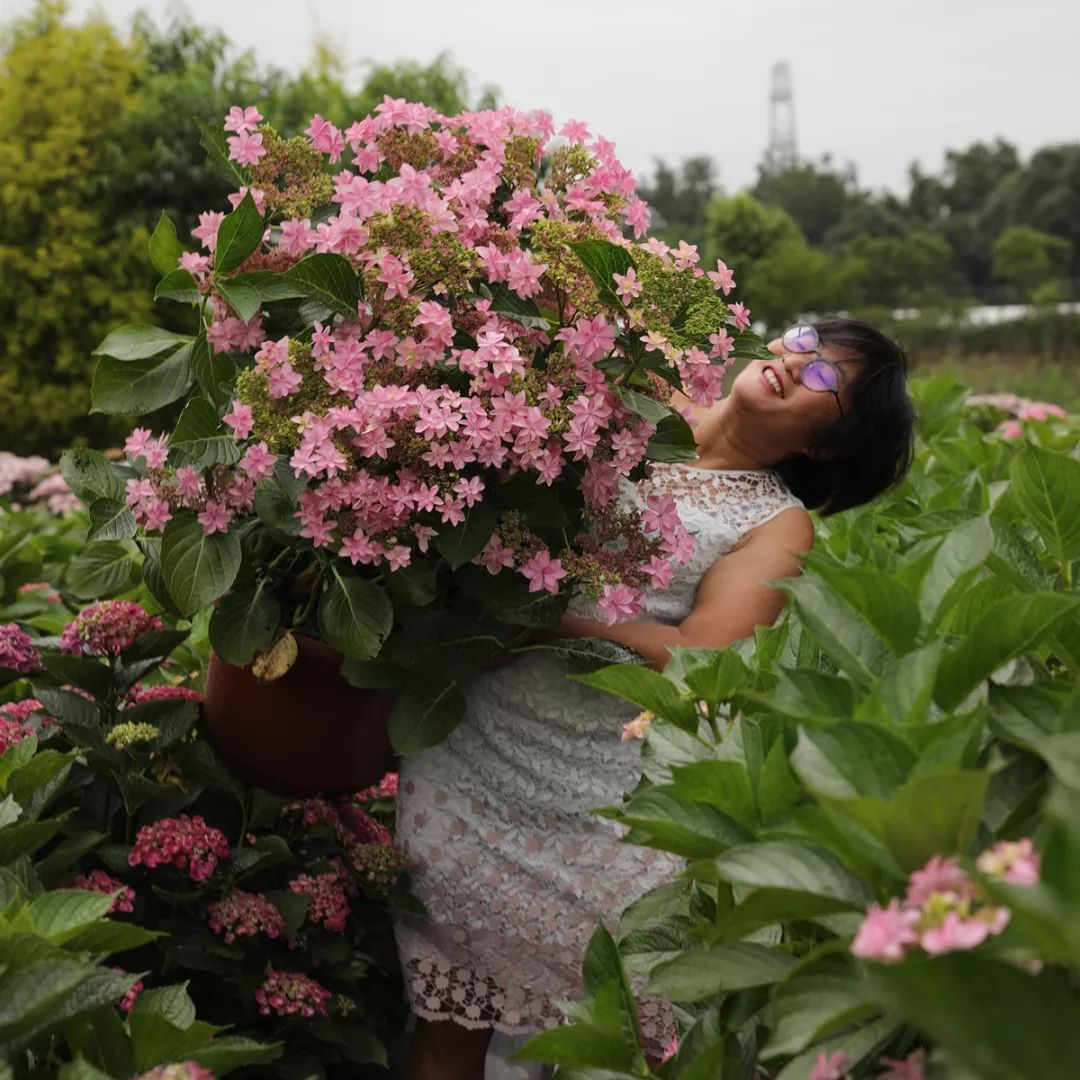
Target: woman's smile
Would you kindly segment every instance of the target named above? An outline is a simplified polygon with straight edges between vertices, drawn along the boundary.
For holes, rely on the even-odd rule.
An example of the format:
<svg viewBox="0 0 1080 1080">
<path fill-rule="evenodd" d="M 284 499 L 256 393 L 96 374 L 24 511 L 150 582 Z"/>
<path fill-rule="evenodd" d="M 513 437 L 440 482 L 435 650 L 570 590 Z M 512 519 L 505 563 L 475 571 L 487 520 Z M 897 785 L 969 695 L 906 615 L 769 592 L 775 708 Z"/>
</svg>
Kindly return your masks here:
<svg viewBox="0 0 1080 1080">
<path fill-rule="evenodd" d="M 766 365 L 762 371 L 762 379 L 771 392 L 782 398 L 784 397 L 783 379 L 777 370 L 771 365 Z"/>
</svg>

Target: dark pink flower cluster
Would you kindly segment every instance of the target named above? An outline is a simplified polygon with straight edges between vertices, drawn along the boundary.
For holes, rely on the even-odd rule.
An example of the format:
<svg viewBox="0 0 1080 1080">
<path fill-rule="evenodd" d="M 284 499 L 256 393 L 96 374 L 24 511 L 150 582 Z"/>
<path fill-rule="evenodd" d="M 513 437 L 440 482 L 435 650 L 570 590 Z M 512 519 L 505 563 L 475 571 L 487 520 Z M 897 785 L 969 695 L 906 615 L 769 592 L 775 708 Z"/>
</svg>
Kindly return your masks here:
<svg viewBox="0 0 1080 1080">
<path fill-rule="evenodd" d="M 360 808 L 350 804 L 343 804 L 339 810 L 340 823 L 339 838 L 345 846 L 357 843 L 391 845 L 392 839 L 388 829 Z"/>
<path fill-rule="evenodd" d="M 16 720 L 11 720 L 0 716 L 0 754 L 6 753 L 11 747 L 21 742 L 28 736 L 32 734 L 32 730 Z"/>
<path fill-rule="evenodd" d="M 134 1078 L 134 1080 L 216 1080 L 215 1073 L 191 1061 L 181 1063 L 175 1063 L 156 1067 Z"/>
<path fill-rule="evenodd" d="M 398 783 L 398 772 L 388 772 L 379 783 L 357 792 L 352 798 L 357 802 L 368 802 L 378 799 L 393 799 L 397 797 Z"/>
<path fill-rule="evenodd" d="M 77 615 L 65 628 L 61 635 L 60 646 L 62 651 L 76 655 L 108 656 L 117 654 L 129 646 L 142 634 L 163 628 L 160 618 L 149 613 L 134 601 L 107 600 L 91 604 Z"/>
<path fill-rule="evenodd" d="M 136 893 L 132 888 L 101 870 L 93 869 L 87 873 L 76 876 L 70 883 L 60 886 L 61 889 L 79 889 L 105 893 L 120 893 L 114 899 L 108 913 L 131 913 Z"/>
<path fill-rule="evenodd" d="M 993 904 L 976 882 L 959 865 L 956 859 L 933 856 L 923 868 L 911 874 L 903 903 L 894 897 L 886 907 L 871 905 L 852 943 L 852 953 L 863 958 L 886 962 L 899 962 L 911 948 L 920 947 L 931 955 L 974 948 L 991 936 L 1000 934 L 1010 922 L 1011 914 L 1008 908 Z M 1030 886 L 1038 883 L 1040 858 L 1029 838 L 1016 842 L 1000 841 L 977 858 L 976 867 L 981 873 L 1017 885 Z"/>
<path fill-rule="evenodd" d="M 31 637 L 16 623 L 0 624 L 0 668 L 6 668 L 26 674 L 40 666 L 40 654 Z"/>
<path fill-rule="evenodd" d="M 289 887 L 292 892 L 308 897 L 307 919 L 311 924 L 321 925 L 324 929 L 336 932 L 344 932 L 350 912 L 346 891 L 339 872 L 325 872 L 313 877 L 307 874 L 301 874 L 289 883 Z"/>
<path fill-rule="evenodd" d="M 57 603 L 62 602 L 62 597 L 60 593 L 54 590 L 50 582 L 30 582 L 19 586 L 18 593 L 21 596 L 31 596 L 38 595 L 42 598 L 51 603 Z"/>
<path fill-rule="evenodd" d="M 337 809 L 326 799 L 316 796 L 295 801 L 283 807 L 281 811 L 281 817 L 298 817 L 300 821 L 306 828 L 318 824 L 327 824 L 336 830 L 340 823 Z"/>
<path fill-rule="evenodd" d="M 278 937 L 284 930 L 285 924 L 284 919 L 277 907 L 262 894 L 246 892 L 233 889 L 222 900 L 210 904 L 208 908 L 209 924 L 213 932 L 222 934 L 226 943 L 231 945 L 239 937 L 251 937 L 261 933 L 272 939 Z"/>
<path fill-rule="evenodd" d="M 279 972 L 271 969 L 266 978 L 256 991 L 255 995 L 261 1015 L 271 1015 L 288 1016 L 299 1015 L 310 1018 L 316 1015 L 327 1015 L 331 992 L 303 973 Z"/>
<path fill-rule="evenodd" d="M 145 686 L 137 681 L 128 693 L 128 704 L 133 705 L 152 701 L 171 700 L 187 700 L 201 703 L 203 699 L 202 695 L 197 691 L 186 687 L 167 685 Z"/>
<path fill-rule="evenodd" d="M 128 857 L 129 866 L 144 865 L 151 868 L 170 863 L 181 869 L 187 869 L 192 881 L 203 881 L 213 873 L 220 859 L 228 858 L 230 853 L 227 839 L 222 831 L 206 824 L 202 816 L 181 815 L 177 818 L 165 818 L 140 829 Z"/>
<path fill-rule="evenodd" d="M 134 1006 L 137 998 L 144 988 L 144 981 L 138 978 L 118 1003 L 118 1007 L 125 1013 L 129 1013 Z M 124 970 L 118 967 L 112 969 L 122 974 L 128 974 Z"/>
<path fill-rule="evenodd" d="M 47 727 L 57 723 L 55 718 L 43 712 L 44 708 L 43 704 L 35 698 L 29 698 L 14 702 L 10 702 L 0 705 L 0 717 L 26 724 L 32 716 L 39 720 L 42 727 Z"/>
</svg>

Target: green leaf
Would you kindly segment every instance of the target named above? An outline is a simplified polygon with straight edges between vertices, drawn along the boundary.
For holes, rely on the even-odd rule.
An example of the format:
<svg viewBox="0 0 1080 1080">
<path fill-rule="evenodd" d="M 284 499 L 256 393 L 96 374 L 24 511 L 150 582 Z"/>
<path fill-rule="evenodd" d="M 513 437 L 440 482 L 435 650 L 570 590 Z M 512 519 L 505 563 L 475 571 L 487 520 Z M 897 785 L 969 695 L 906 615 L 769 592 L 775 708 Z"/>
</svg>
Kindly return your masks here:
<svg viewBox="0 0 1080 1080">
<path fill-rule="evenodd" d="M 594 688 L 619 696 L 641 708 L 693 732 L 697 731 L 699 720 L 695 703 L 683 697 L 672 682 L 650 668 L 635 665 L 615 664 L 588 674 L 570 676 L 576 680 Z"/>
<path fill-rule="evenodd" d="M 256 655 L 270 647 L 281 619 L 280 603 L 266 590 L 264 582 L 257 585 L 245 585 L 231 591 L 223 597 L 212 613 L 209 625 L 209 641 L 215 652 L 228 663 L 241 667 L 249 665 Z"/>
<path fill-rule="evenodd" d="M 295 264 L 283 275 L 290 283 L 303 290 L 305 296 L 341 315 L 354 319 L 357 315 L 357 306 L 361 296 L 359 279 L 351 264 L 343 256 L 330 253 L 315 253 Z"/>
<path fill-rule="evenodd" d="M 908 782 L 893 798 L 886 830 L 888 843 L 900 866 L 907 873 L 924 865 L 932 855 L 967 854 L 974 840 L 985 797 L 989 775 L 986 771 L 957 771 L 917 777 Z"/>
<path fill-rule="evenodd" d="M 866 795 L 887 798 L 903 783 L 914 765 L 915 755 L 902 740 L 880 726 L 852 721 L 841 721 L 827 727 L 815 729 L 800 728 L 796 747 L 791 756 L 792 768 L 809 790 L 820 796 L 843 799 Z"/>
<path fill-rule="evenodd" d="M 129 324 L 119 328 L 108 335 L 94 351 L 92 355 L 110 357 L 120 361 L 132 361 L 155 357 L 167 351 L 175 351 L 178 346 L 192 342 L 190 337 L 147 324 Z"/>
<path fill-rule="evenodd" d="M 208 124 L 196 117 L 196 123 L 200 131 L 200 142 L 207 152 L 208 159 L 215 171 L 235 188 L 246 185 L 247 179 L 241 168 L 229 156 L 227 138 L 221 126 Z"/>
<path fill-rule="evenodd" d="M 94 372 L 91 393 L 93 410 L 109 414 L 139 414 L 151 412 L 180 398 L 191 385 L 191 343 L 186 343 L 164 359 L 158 357 L 128 361 L 120 361 L 106 356 L 99 360 Z"/>
<path fill-rule="evenodd" d="M 436 744 L 446 737 L 460 721 L 464 713 L 465 699 L 455 680 L 446 685 L 417 681 L 405 685 L 394 704 L 389 723 L 389 736 L 394 749 L 400 754 L 412 753 Z"/>
<path fill-rule="evenodd" d="M 84 1066 L 89 1069 L 91 1065 L 102 1070 L 106 1079 L 118 1076 L 128 1077 L 134 1074 L 134 1057 L 130 1040 L 125 1025 L 119 1018 L 117 1009 L 107 1004 L 64 1026 L 63 1034 L 71 1054 L 85 1059 Z M 65 1071 L 60 1075 L 67 1080 L 97 1080 L 101 1073 L 74 1073 L 69 1076 Z"/>
<path fill-rule="evenodd" d="M 1077 1022 L 1077 999 L 1066 983 L 1050 970 L 1040 976 L 1030 975 L 1008 960 L 997 960 L 979 952 L 956 952 L 934 958 L 910 957 L 901 965 L 870 965 L 868 976 L 881 1004 L 920 1029 L 981 1080 L 1074 1080 L 1080 1067 L 1080 1026 Z"/>
<path fill-rule="evenodd" d="M 88 890 L 73 889 L 46 893 L 32 901 L 25 913 L 39 934 L 56 944 L 63 944 L 78 933 L 105 916 L 112 904 L 113 899 L 111 895 Z"/>
<path fill-rule="evenodd" d="M 797 803 L 802 791 L 789 766 L 783 738 L 778 738 L 774 742 L 765 758 L 757 783 L 757 800 L 762 820 L 766 822 L 772 817 L 789 812 Z"/>
<path fill-rule="evenodd" d="M 803 974 L 781 985 L 773 996 L 773 1031 L 768 1043 L 759 1053 L 763 1059 L 796 1054 L 842 1027 L 874 1015 L 879 1009 L 867 993 L 865 986 L 851 974 Z"/>
<path fill-rule="evenodd" d="M 253 253 L 261 241 L 265 228 L 263 218 L 257 209 L 249 191 L 233 211 L 225 216 L 218 230 L 214 256 L 214 269 L 217 274 L 227 273 L 239 265 Z"/>
<path fill-rule="evenodd" d="M 625 406 L 637 415 L 655 425 L 660 424 L 673 414 L 671 407 L 643 394 L 621 385 L 617 385 L 613 387 L 616 394 Z"/>
<path fill-rule="evenodd" d="M 121 652 L 121 662 L 124 667 L 147 660 L 160 660 L 166 658 L 189 637 L 190 630 L 152 630 L 142 634 L 129 646 Z"/>
<path fill-rule="evenodd" d="M 646 993 L 681 1002 L 692 1002 L 721 993 L 730 993 L 773 984 L 784 979 L 797 962 L 789 953 L 750 942 L 735 942 L 728 945 L 713 949 L 701 948 L 687 950 L 674 960 L 660 964 L 652 970 Z"/>
<path fill-rule="evenodd" d="M 181 613 L 186 617 L 204 608 L 231 586 L 239 569 L 241 560 L 241 546 L 235 531 L 205 535 L 193 513 L 179 513 L 166 525 L 161 544 L 161 565 L 166 587 Z"/>
<path fill-rule="evenodd" d="M 984 681 L 1009 660 L 1029 652 L 1039 643 L 1050 636 L 1059 621 L 1074 617 L 1080 605 L 1080 596 L 1051 593 L 1031 593 L 1001 600 L 993 604 L 977 622 L 968 638 L 944 656 L 940 664 L 935 689 L 936 700 L 946 708 L 954 708 Z"/>
<path fill-rule="evenodd" d="M 693 430 L 681 415 L 671 414 L 659 423 L 646 448 L 646 456 L 648 460 L 666 463 L 693 462 L 697 460 L 697 446 L 694 436 Z"/>
<path fill-rule="evenodd" d="M 551 330 L 551 325 L 533 300 L 520 297 L 504 283 L 501 282 L 488 287 L 491 297 L 490 311 L 513 320 L 528 329 Z"/>
<path fill-rule="evenodd" d="M 276 1060 L 281 1056 L 283 1043 L 261 1043 L 246 1037 L 229 1035 L 215 1038 L 204 1045 L 186 1052 L 185 1057 L 211 1071 L 216 1075 L 223 1076 L 226 1072 L 245 1066 L 263 1065 Z"/>
<path fill-rule="evenodd" d="M 187 1030 L 196 1021 L 196 1011 L 194 1003 L 187 992 L 188 982 L 146 990 L 140 993 L 131 1013 L 159 1015 L 181 1030 Z"/>
<path fill-rule="evenodd" d="M 43 810 L 58 794 L 71 768 L 75 755 L 62 753 L 51 749 L 38 751 L 29 762 L 12 773 L 8 782 L 8 791 L 22 806 L 24 819 L 29 820 L 37 818 Z"/>
<path fill-rule="evenodd" d="M 8 866 L 24 855 L 31 854 L 50 840 L 58 831 L 63 822 L 58 817 L 44 820 L 25 822 L 5 827 L 0 833 L 0 866 Z"/>
<path fill-rule="evenodd" d="M 778 667 L 775 671 L 778 683 L 767 692 L 742 691 L 742 696 L 773 712 L 797 722 L 820 724 L 851 716 L 855 710 L 857 687 L 848 679 L 807 668 L 790 668 Z"/>
<path fill-rule="evenodd" d="M 43 686 L 35 686 L 34 694 L 43 704 L 47 712 L 65 724 L 71 723 L 82 724 L 98 724 L 98 706 L 79 695 L 72 692 Z M 61 669 L 57 669 L 52 673 L 65 681 L 71 681 L 58 673 Z M 108 671 L 104 668 L 105 674 L 101 681 L 108 686 Z M 96 685 L 98 680 L 92 675 Z"/>
<path fill-rule="evenodd" d="M 1066 454 L 1044 450 L 1029 444 L 1013 461 L 1009 471 L 1013 494 L 1027 518 L 1033 524 L 1057 562 L 1067 562 L 1080 557 L 1080 461 Z"/>
<path fill-rule="evenodd" d="M 852 909 L 862 910 L 875 898 L 865 884 L 846 869 L 830 852 L 816 845 L 783 841 L 740 845 L 716 857 L 716 865 L 720 876 L 731 883 L 756 889 L 781 889 L 836 901 Z"/>
<path fill-rule="evenodd" d="M 596 286 L 601 300 L 619 310 L 623 310 L 623 303 L 615 291 L 614 273 L 624 275 L 634 264 L 632 257 L 626 249 L 605 240 L 589 239 L 568 244 L 580 260 Z"/>
<path fill-rule="evenodd" d="M 841 1053 L 849 1064 L 848 1068 L 858 1065 L 861 1061 L 875 1057 L 883 1051 L 896 1034 L 898 1025 L 890 1015 L 881 1019 L 843 1034 L 833 1036 L 801 1054 L 788 1063 L 777 1076 L 775 1080 L 809 1080 L 816 1063 L 823 1052 L 827 1054 Z"/>
<path fill-rule="evenodd" d="M 393 624 L 393 607 L 382 586 L 370 580 L 342 572 L 335 566 L 333 570 L 333 580 L 320 599 L 318 610 L 319 625 L 328 643 L 346 655 L 366 659 L 375 659 Z"/>
<path fill-rule="evenodd" d="M 76 932 L 66 941 L 67 948 L 76 952 L 86 952 L 102 957 L 139 948 L 168 935 L 161 931 L 150 930 L 136 925 L 104 919 L 96 923 Z"/>
<path fill-rule="evenodd" d="M 244 287 L 255 291 L 262 302 L 269 302 L 301 298 L 307 295 L 305 288 L 289 280 L 284 275 L 264 270 L 255 270 L 229 278 L 231 285 Z"/>
<path fill-rule="evenodd" d="M 208 399 L 195 397 L 187 402 L 169 440 L 169 450 L 181 455 L 184 463 L 200 468 L 215 464 L 234 464 L 241 457 L 241 448 L 231 432 L 223 426 L 216 408 Z"/>
<path fill-rule="evenodd" d="M 990 555 L 994 544 L 994 531 L 987 516 L 979 516 L 948 533 L 938 548 L 923 580 L 919 600 L 920 613 L 923 621 L 928 624 L 939 621 L 968 586 Z"/>
<path fill-rule="evenodd" d="M 77 554 L 68 566 L 65 576 L 66 583 L 75 596 L 81 599 L 91 599 L 114 595 L 129 588 L 138 573 L 137 555 L 118 541 L 106 541 L 87 546 Z"/>
<path fill-rule="evenodd" d="M 167 212 L 162 211 L 149 241 L 149 254 L 151 262 L 160 275 L 165 276 L 178 267 L 180 257 L 184 251 L 183 245 L 178 238 L 175 227 Z"/>
<path fill-rule="evenodd" d="M 111 1074 L 100 1070 L 89 1064 L 81 1058 L 76 1061 L 67 1063 L 62 1066 L 59 1073 L 59 1080 L 111 1080 Z"/>
<path fill-rule="evenodd" d="M 487 543 L 495 529 L 498 515 L 495 508 L 481 501 L 466 511 L 466 519 L 459 524 L 443 528 L 436 537 L 434 542 L 437 550 L 447 561 L 452 569 L 459 569 L 480 553 Z"/>
<path fill-rule="evenodd" d="M 757 811 L 747 768 L 742 762 L 722 760 L 705 760 L 673 768 L 672 791 L 682 797 L 715 806 L 744 827 L 753 828 L 757 821 Z"/>
<path fill-rule="evenodd" d="M 189 271 L 181 269 L 174 269 L 163 277 L 155 289 L 154 300 L 167 299 L 176 302 L 194 305 L 198 303 L 202 296 L 195 278 Z"/>
<path fill-rule="evenodd" d="M 66 450 L 60 460 L 61 473 L 68 484 L 83 501 L 88 503 L 97 498 L 123 500 L 125 492 L 125 477 L 120 468 L 112 464 L 98 451 L 82 448 Z"/>
<path fill-rule="evenodd" d="M 136 524 L 131 510 L 121 499 L 94 499 L 89 506 L 90 524 L 86 541 L 120 540 L 133 537 L 136 532 Z"/>
<path fill-rule="evenodd" d="M 257 290 L 236 280 L 221 279 L 217 281 L 215 288 L 219 296 L 226 301 L 241 321 L 247 323 L 257 314 L 261 307 L 262 299 Z"/>
<path fill-rule="evenodd" d="M 667 787 L 655 786 L 634 795 L 625 806 L 609 808 L 599 811 L 604 816 L 613 818 L 631 827 L 626 841 L 694 859 L 712 857 L 743 841 L 746 835 L 731 819 L 714 807 L 683 798 Z"/>
<path fill-rule="evenodd" d="M 213 353 L 204 334 L 200 334 L 192 345 L 191 360 L 191 369 L 194 381 L 217 411 L 221 413 L 231 400 L 233 392 L 233 381 L 236 376 L 236 364 L 228 355 Z"/>
</svg>

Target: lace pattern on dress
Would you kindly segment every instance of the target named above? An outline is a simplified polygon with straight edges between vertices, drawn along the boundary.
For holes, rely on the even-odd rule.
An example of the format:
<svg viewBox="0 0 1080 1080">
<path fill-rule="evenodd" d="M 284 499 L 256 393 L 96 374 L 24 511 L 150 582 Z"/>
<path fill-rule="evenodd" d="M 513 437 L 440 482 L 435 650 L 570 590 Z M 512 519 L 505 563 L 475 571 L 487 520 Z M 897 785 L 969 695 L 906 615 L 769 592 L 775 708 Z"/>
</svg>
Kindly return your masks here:
<svg viewBox="0 0 1080 1080">
<path fill-rule="evenodd" d="M 401 770 L 396 837 L 412 861 L 412 892 L 424 913 L 395 911 L 395 928 L 410 1004 L 418 1016 L 521 1035 L 564 1022 L 556 1003 L 579 998 L 581 961 L 589 938 L 600 920 L 614 932 L 622 911 L 637 897 L 677 875 L 684 863 L 673 855 L 622 843 L 623 829 L 593 813 L 597 807 L 619 803 L 640 780 L 640 743 L 620 741 L 621 728 L 637 711 L 633 706 L 567 678 L 568 666 L 557 657 L 535 652 L 506 667 L 481 674 L 467 685 L 465 718 L 445 742 L 404 759 Z M 646 591 L 642 618 L 674 623 L 687 617 L 703 572 L 751 529 L 799 502 L 772 472 L 721 473 L 680 465 L 656 465 L 648 479 L 619 489 L 626 506 L 642 508 L 647 495 L 670 494 L 697 544 L 691 561 L 675 569 L 668 589 Z M 674 1014 L 666 1002 L 645 999 L 640 1006 L 646 1052 L 657 1057 L 675 1034 Z"/>
</svg>

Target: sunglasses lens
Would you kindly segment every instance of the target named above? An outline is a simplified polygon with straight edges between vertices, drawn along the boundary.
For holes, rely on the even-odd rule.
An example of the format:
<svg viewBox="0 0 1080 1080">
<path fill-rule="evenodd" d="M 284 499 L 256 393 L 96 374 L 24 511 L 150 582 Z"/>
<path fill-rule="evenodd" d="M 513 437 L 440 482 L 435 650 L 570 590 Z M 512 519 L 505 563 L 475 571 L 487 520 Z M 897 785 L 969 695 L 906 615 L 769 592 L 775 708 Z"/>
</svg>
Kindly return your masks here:
<svg viewBox="0 0 1080 1080">
<path fill-rule="evenodd" d="M 838 389 L 838 380 L 836 370 L 830 365 L 820 361 L 811 361 L 802 368 L 800 380 L 804 386 L 813 391 L 832 391 Z"/>
<path fill-rule="evenodd" d="M 782 344 L 787 351 L 798 353 L 808 352 L 816 350 L 819 345 L 819 338 L 816 330 L 812 325 L 800 324 L 791 327 L 785 331 L 782 337 Z"/>
</svg>

